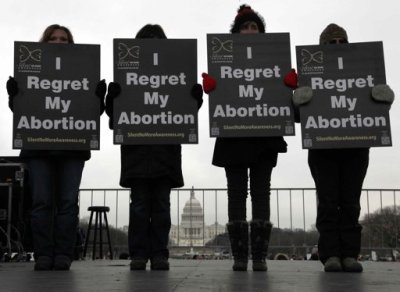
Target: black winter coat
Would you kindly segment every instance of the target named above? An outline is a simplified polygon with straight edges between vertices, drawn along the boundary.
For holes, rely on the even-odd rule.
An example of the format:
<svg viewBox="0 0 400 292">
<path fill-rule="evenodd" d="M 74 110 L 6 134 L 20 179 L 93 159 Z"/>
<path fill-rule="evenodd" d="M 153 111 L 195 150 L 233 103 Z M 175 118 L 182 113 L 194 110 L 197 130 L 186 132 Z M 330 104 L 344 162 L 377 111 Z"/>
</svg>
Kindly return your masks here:
<svg viewBox="0 0 400 292">
<path fill-rule="evenodd" d="M 255 163 L 259 163 L 265 161 L 269 161 L 273 160 L 276 166 L 277 153 L 282 152 L 287 152 L 287 144 L 283 138 L 284 137 L 244 137 L 242 138 L 217 138 L 215 144 L 212 164 L 221 167 L 238 166 L 249 167 Z"/>
<path fill-rule="evenodd" d="M 171 188 L 181 187 L 184 185 L 181 165 L 181 145 L 177 144 L 178 145 L 121 145 L 121 168 L 120 185 L 123 187 L 131 188 L 133 184 L 133 179 L 140 178 L 147 178 L 168 177 L 171 182 Z"/>
<path fill-rule="evenodd" d="M 86 161 L 90 159 L 91 157 L 91 152 L 89 151 L 83 151 L 77 150 L 79 151 L 71 150 L 21 150 L 20 155 L 21 159 L 30 159 L 34 158 L 47 159 L 76 159 Z"/>
<path fill-rule="evenodd" d="M 164 144 L 162 145 L 121 145 L 121 167 L 120 184 L 122 187 L 131 188 L 134 183 L 134 179 L 141 178 L 152 178 L 167 177 L 171 183 L 170 187 L 173 188 L 182 187 L 184 184 L 181 163 L 181 144 Z M 116 96 L 113 97 L 107 94 L 106 99 L 106 112 L 110 119 L 109 124 L 110 129 L 113 129 L 113 100 Z M 198 109 L 200 108 L 203 102 L 202 95 L 203 91 L 200 85 L 196 85 L 192 88 L 191 95 L 197 102 Z"/>
</svg>

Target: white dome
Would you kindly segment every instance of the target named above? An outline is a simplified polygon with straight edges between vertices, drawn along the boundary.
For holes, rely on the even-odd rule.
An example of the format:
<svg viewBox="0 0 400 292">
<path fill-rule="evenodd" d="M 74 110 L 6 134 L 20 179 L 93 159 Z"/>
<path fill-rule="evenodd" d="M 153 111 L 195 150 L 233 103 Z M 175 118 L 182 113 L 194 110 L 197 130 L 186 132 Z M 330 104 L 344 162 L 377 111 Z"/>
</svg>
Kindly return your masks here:
<svg viewBox="0 0 400 292">
<path fill-rule="evenodd" d="M 202 225 L 203 223 L 204 218 L 203 209 L 200 203 L 195 197 L 194 190 L 193 191 L 192 189 L 190 198 L 185 204 L 182 214 L 182 225 L 186 225 L 190 223 L 193 227 L 193 224 L 198 225 Z"/>
<path fill-rule="evenodd" d="M 199 201 L 195 198 L 190 197 L 192 198 L 185 203 L 185 205 L 183 209 L 183 214 L 189 214 L 196 215 L 203 214 L 203 210 L 201 205 Z"/>
</svg>

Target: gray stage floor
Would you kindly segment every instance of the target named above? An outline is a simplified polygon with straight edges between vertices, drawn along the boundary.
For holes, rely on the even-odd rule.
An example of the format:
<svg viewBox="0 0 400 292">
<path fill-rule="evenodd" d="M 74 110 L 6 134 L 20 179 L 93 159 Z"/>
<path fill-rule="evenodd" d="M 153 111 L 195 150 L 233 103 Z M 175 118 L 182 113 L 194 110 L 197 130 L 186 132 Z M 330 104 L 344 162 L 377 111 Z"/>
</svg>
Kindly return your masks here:
<svg viewBox="0 0 400 292">
<path fill-rule="evenodd" d="M 361 291 L 365 292 L 374 291 L 384 292 L 389 291 L 400 292 L 400 263 L 384 262 L 364 262 L 364 272 L 360 274 L 338 273 L 323 273 L 320 262 L 308 261 L 268 261 L 269 270 L 267 273 L 250 271 L 244 272 L 233 272 L 231 268 L 232 262 L 228 260 L 170 260 L 171 267 L 170 271 L 149 271 L 149 264 L 147 271 L 129 271 L 129 261 L 116 260 L 112 261 L 105 260 L 87 261 L 74 262 L 70 271 L 55 271 L 33 272 L 33 263 L 0 263 L 0 292 L 43 291 L 72 291 L 76 292 L 85 291 L 199 291 L 298 291 L 322 291 L 326 292 L 333 291 Z"/>
</svg>

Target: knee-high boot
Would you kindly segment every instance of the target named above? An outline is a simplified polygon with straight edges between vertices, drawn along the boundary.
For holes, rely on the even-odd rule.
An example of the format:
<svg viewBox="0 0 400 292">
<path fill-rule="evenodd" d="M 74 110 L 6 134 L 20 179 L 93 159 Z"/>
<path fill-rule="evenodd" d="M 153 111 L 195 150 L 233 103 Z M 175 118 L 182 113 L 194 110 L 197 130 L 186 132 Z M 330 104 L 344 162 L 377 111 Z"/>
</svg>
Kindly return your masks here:
<svg viewBox="0 0 400 292">
<path fill-rule="evenodd" d="M 227 224 L 228 231 L 231 245 L 232 254 L 234 258 L 234 263 L 232 269 L 235 271 L 247 271 L 248 257 L 248 223 L 245 221 L 232 221 Z"/>
<path fill-rule="evenodd" d="M 253 265 L 253 271 L 267 271 L 266 257 L 267 257 L 270 236 L 272 228 L 272 224 L 268 221 L 264 220 L 253 220 L 250 224 L 251 232 L 250 230 L 251 245 L 251 249 Z"/>
</svg>

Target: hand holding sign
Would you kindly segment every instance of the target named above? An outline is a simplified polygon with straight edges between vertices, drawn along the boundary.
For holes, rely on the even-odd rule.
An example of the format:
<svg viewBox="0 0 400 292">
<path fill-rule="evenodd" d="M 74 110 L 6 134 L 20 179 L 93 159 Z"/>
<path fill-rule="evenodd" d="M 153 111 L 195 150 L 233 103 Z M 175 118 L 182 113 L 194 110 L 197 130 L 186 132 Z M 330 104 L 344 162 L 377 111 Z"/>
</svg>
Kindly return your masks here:
<svg viewBox="0 0 400 292">
<path fill-rule="evenodd" d="M 108 86 L 108 91 L 106 97 L 106 112 L 109 117 L 112 117 L 113 115 L 113 103 L 114 99 L 120 95 L 121 91 L 121 87 L 119 83 L 117 82 L 110 82 Z"/>
<path fill-rule="evenodd" d="M 208 94 L 214 90 L 215 90 L 216 86 L 216 80 L 211 76 L 206 73 L 203 73 L 202 76 L 203 80 L 203 84 L 204 92 Z"/>
<path fill-rule="evenodd" d="M 107 86 L 105 80 L 103 79 L 97 83 L 95 92 L 96 96 L 100 98 L 100 99 L 104 99 L 106 91 L 107 91 Z"/>
<path fill-rule="evenodd" d="M 105 107 L 104 103 L 104 99 L 107 88 L 107 86 L 104 79 L 100 81 L 99 81 L 96 86 L 95 95 L 99 98 L 100 104 L 100 113 L 101 115 L 104 111 Z"/>
<path fill-rule="evenodd" d="M 304 87 L 300 87 L 295 90 L 292 99 L 294 105 L 298 106 L 306 104 L 311 101 L 313 94 L 312 88 L 308 86 L 302 86 Z"/>
<path fill-rule="evenodd" d="M 203 97 L 203 89 L 201 85 L 199 84 L 194 84 L 191 90 L 191 95 L 197 102 L 198 110 L 202 106 L 203 100 L 202 95 Z"/>
<path fill-rule="evenodd" d="M 16 81 L 13 77 L 10 76 L 9 79 L 6 84 L 7 92 L 9 96 L 9 107 L 12 111 L 13 109 L 13 98 L 18 94 L 19 88 L 18 90 L 18 85 Z"/>
<path fill-rule="evenodd" d="M 18 93 L 18 85 L 16 81 L 13 77 L 10 76 L 8 81 L 7 82 L 6 86 L 8 95 L 11 97 L 13 97 L 17 95 Z"/>
<path fill-rule="evenodd" d="M 109 128 L 113 130 L 113 121 L 114 103 L 114 99 L 120 95 L 121 91 L 121 87 L 119 83 L 115 82 L 110 82 L 108 86 L 108 91 L 106 97 L 105 104 L 106 102 L 106 110 L 105 108 L 106 113 L 109 117 Z"/>
<path fill-rule="evenodd" d="M 298 77 L 295 69 L 292 69 L 285 75 L 284 80 L 285 85 L 289 87 L 289 88 L 296 89 L 298 85 Z"/>
<path fill-rule="evenodd" d="M 387 85 L 385 84 L 381 84 L 373 87 L 371 91 L 371 95 L 372 99 L 378 102 L 389 103 L 387 104 L 392 104 L 394 100 L 394 94 L 393 90 Z"/>
<path fill-rule="evenodd" d="M 110 82 L 108 88 L 107 98 L 113 99 L 117 97 L 121 92 L 121 87 L 119 83 L 117 82 Z"/>
</svg>

